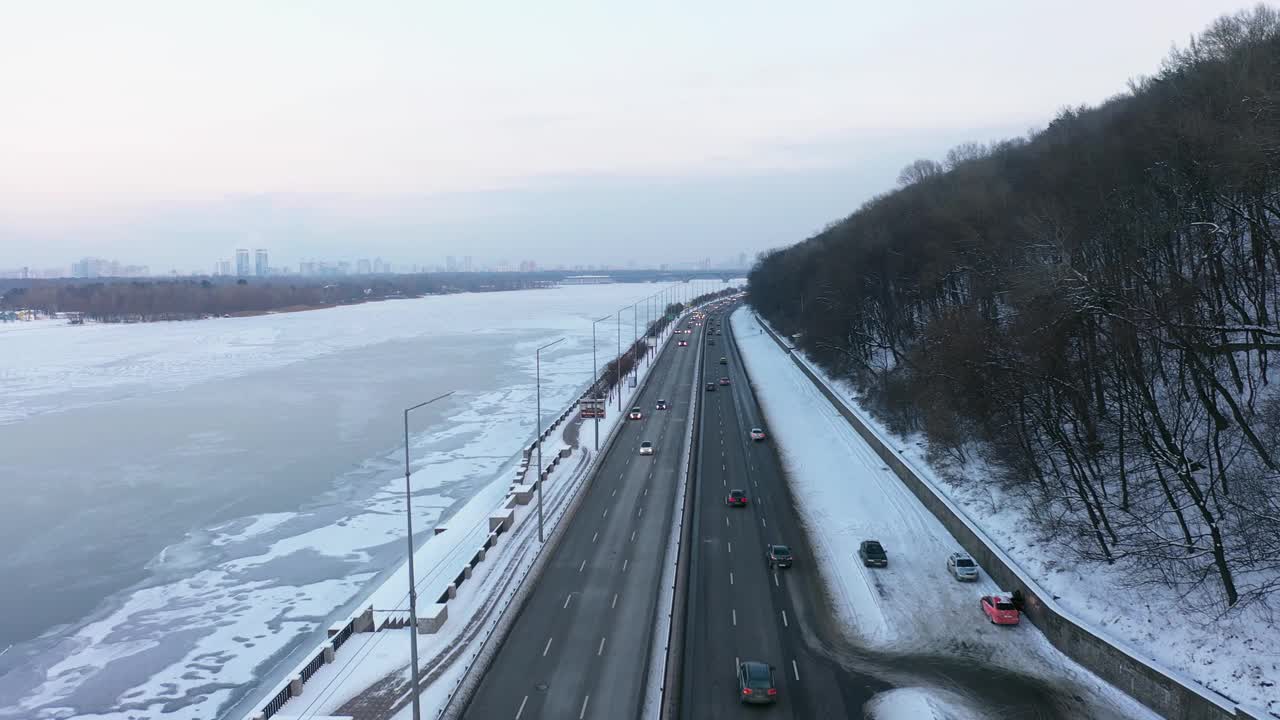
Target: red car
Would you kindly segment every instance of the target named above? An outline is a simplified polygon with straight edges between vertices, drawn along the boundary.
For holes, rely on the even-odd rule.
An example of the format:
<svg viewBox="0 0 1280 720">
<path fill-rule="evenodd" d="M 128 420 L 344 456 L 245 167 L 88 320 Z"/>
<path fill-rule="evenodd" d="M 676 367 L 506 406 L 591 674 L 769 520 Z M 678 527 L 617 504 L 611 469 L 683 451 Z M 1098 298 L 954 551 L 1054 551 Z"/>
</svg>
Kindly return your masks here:
<svg viewBox="0 0 1280 720">
<path fill-rule="evenodd" d="M 719 379 L 719 384 L 723 386 L 726 386 L 730 384 L 730 379 L 727 377 L 723 377 Z"/>
<path fill-rule="evenodd" d="M 994 596 L 981 596 L 980 601 L 981 610 L 988 618 L 991 623 L 1001 625 L 1015 625 L 1019 623 L 1020 616 L 1019 612 L 1009 597 L 1005 595 L 998 595 Z"/>
<path fill-rule="evenodd" d="M 738 489 L 732 489 L 726 497 L 726 505 L 743 507 L 748 504 L 748 499 L 745 491 Z"/>
</svg>

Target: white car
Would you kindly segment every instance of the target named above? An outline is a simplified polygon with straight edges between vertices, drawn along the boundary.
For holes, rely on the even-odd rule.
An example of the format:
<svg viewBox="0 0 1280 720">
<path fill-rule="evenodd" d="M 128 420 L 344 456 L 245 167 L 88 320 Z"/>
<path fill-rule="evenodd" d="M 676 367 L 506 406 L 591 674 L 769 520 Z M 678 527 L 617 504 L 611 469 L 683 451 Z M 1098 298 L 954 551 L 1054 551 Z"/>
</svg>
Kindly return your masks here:
<svg viewBox="0 0 1280 720">
<path fill-rule="evenodd" d="M 637 420 L 642 419 L 643 415 L 640 407 L 636 406 L 631 409 L 628 417 L 633 420 Z"/>
<path fill-rule="evenodd" d="M 957 552 L 949 555 L 946 562 L 948 572 L 956 579 L 962 581 L 977 580 L 979 576 L 977 563 L 967 553 Z"/>
<path fill-rule="evenodd" d="M 654 454 L 654 448 L 652 442 L 648 441 L 644 441 L 640 444 L 639 451 L 639 455 L 650 455 Z"/>
<path fill-rule="evenodd" d="M 763 429 L 759 428 L 752 428 L 749 432 L 750 439 L 754 441 L 761 441 L 765 439 L 766 435 Z"/>
</svg>

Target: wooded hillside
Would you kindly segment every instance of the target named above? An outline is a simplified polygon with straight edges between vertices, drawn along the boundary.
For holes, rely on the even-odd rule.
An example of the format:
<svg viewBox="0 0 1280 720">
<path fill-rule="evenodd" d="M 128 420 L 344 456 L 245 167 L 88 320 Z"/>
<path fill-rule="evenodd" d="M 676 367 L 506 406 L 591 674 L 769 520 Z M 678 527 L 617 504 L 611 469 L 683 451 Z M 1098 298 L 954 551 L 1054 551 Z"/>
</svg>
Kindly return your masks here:
<svg viewBox="0 0 1280 720">
<path fill-rule="evenodd" d="M 878 197 L 812 239 L 762 256 L 749 277 L 749 300 L 766 319 L 799 338 L 805 351 L 864 390 L 869 406 L 898 431 L 925 431 L 935 452 L 962 463 L 980 456 L 999 471 L 998 482 L 1027 503 L 1041 531 L 1086 560 L 1129 563 L 1135 583 L 1160 582 L 1184 588 L 1192 600 L 1220 608 L 1264 601 L 1280 586 L 1280 352 L 1280 17 L 1263 7 L 1217 21 L 1188 47 L 1173 52 L 1157 76 L 1132 82 L 1128 92 L 1098 107 L 1063 111 L 1043 132 L 991 146 L 967 145 L 953 150 L 944 163 L 920 160 L 903 171 L 900 190 Z"/>
</svg>

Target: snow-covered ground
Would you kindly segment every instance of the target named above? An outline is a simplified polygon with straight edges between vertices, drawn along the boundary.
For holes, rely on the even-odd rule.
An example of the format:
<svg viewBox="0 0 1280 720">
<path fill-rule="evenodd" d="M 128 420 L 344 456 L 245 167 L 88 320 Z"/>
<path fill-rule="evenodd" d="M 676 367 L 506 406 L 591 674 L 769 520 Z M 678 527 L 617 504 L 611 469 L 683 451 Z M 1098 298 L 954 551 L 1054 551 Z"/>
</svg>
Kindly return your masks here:
<svg viewBox="0 0 1280 720">
<path fill-rule="evenodd" d="M 559 336 L 567 340 L 542 356 L 542 398 L 545 417 L 554 418 L 585 386 L 592 368 L 591 318 L 655 292 L 656 285 L 637 284 L 430 297 L 308 312 L 179 323 L 69 326 L 59 321 L 8 324 L 0 337 L 0 488 L 21 502 L 0 504 L 0 537 L 7 543 L 0 565 L 35 572 L 47 566 L 51 598 L 76 596 L 85 612 L 0 655 L 0 719 L 59 720 L 66 718 L 211 720 L 221 716 L 253 686 L 297 661 L 293 651 L 316 640 L 330 623 L 345 616 L 404 553 L 403 452 L 399 445 L 399 408 L 432 390 L 459 387 L 459 394 L 416 419 L 411 435 L 415 531 L 426 533 L 439 523 L 463 522 L 468 499 L 479 498 L 491 509 L 509 485 L 523 447 L 533 436 L 533 347 Z M 44 426 L 89 428 L 56 453 L 26 449 Z M 92 596 L 76 578 L 115 581 L 112 572 L 145 578 L 120 581 L 114 594 Z M 70 522 L 13 530 L 54 505 Z M 60 492 L 47 473 L 62 466 L 78 475 Z M 31 622 L 21 613 L 5 613 L 0 630 Z M 9 489 L 4 478 L 42 478 Z M 45 542 L 57 530 L 71 539 Z M 433 566 L 422 564 L 418 575 L 429 578 Z M 31 586 L 19 581 L 18 603 Z M 195 398 L 210 408 L 190 410 Z"/>
<path fill-rule="evenodd" d="M 882 652 L 950 654 L 1040 677 L 1083 697 L 1094 711 L 1122 718 L 1156 717 L 1147 710 L 1061 654 L 1028 622 L 1012 628 L 990 625 L 980 611 L 978 597 L 1001 590 L 984 572 L 977 582 L 961 583 L 950 577 L 945 568 L 946 556 L 963 548 L 899 480 L 771 338 L 763 332 L 751 310 L 742 307 L 731 316 L 734 334 L 791 484 L 799 513 L 810 533 L 818 565 L 824 569 L 836 609 L 842 613 L 854 642 Z M 857 558 L 858 545 L 864 539 L 878 539 L 885 547 L 890 560 L 887 569 L 865 568 Z"/>
<path fill-rule="evenodd" d="M 1263 608 L 1251 608 L 1216 617 L 1190 605 L 1173 588 L 1145 585 L 1138 601 L 1115 602 L 1117 592 L 1131 596 L 1127 566 L 1064 562 L 1054 546 L 1027 532 L 1033 525 L 1030 514 L 1020 501 L 1006 495 L 994 483 L 961 482 L 957 479 L 979 477 L 987 471 L 977 459 L 962 467 L 953 463 L 941 468 L 930 463 L 927 442 L 923 436 L 897 437 L 860 406 L 856 391 L 845 381 L 831 377 L 820 366 L 806 360 L 809 368 L 845 399 L 845 403 L 918 473 L 944 494 L 1028 576 L 1049 592 L 1059 606 L 1139 657 L 1145 657 L 1239 704 L 1267 710 L 1273 717 L 1280 717 L 1280 624 Z"/>
<path fill-rule="evenodd" d="M 981 716 L 965 707 L 963 701 L 943 691 L 918 688 L 898 688 L 881 693 L 872 698 L 863 709 L 870 720 L 978 720 Z"/>
</svg>

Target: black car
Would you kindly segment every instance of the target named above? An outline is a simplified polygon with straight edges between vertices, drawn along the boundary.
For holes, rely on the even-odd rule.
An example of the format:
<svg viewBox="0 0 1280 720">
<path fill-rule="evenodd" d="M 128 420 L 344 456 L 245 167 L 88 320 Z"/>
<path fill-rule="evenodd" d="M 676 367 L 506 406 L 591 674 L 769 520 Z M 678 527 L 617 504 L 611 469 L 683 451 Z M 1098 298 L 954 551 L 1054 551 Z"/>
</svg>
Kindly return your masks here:
<svg viewBox="0 0 1280 720">
<path fill-rule="evenodd" d="M 887 555 L 881 544 L 875 540 L 865 540 L 860 543 L 858 554 L 865 566 L 872 567 L 887 567 Z"/>
<path fill-rule="evenodd" d="M 709 381 L 706 385 L 706 392 L 712 392 L 716 390 L 716 384 Z"/>
<path fill-rule="evenodd" d="M 792 554 L 788 546 L 776 544 L 769 544 L 766 550 L 766 557 L 769 565 L 787 568 L 792 567 L 793 558 Z"/>
<path fill-rule="evenodd" d="M 740 702 L 765 704 L 776 702 L 777 690 L 774 682 L 773 667 L 765 663 L 756 661 L 747 661 L 740 664 L 738 670 L 739 696 Z"/>
</svg>

